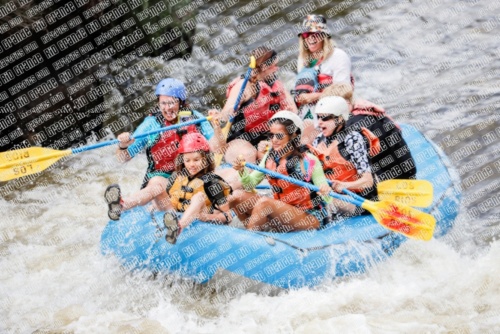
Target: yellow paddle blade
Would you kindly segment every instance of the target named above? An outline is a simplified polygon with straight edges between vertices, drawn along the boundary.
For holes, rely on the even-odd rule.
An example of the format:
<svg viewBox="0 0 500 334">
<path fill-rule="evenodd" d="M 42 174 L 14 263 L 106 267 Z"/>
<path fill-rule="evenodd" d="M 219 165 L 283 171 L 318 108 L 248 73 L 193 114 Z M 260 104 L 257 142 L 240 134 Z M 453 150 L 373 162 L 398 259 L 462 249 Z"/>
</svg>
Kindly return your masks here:
<svg viewBox="0 0 500 334">
<path fill-rule="evenodd" d="M 31 147 L 27 148 L 19 149 L 4 152 L 0 152 L 0 164 L 2 164 L 32 157 L 39 156 L 44 156 L 48 155 L 53 154 L 60 151 L 48 148 L 38 147 Z"/>
<path fill-rule="evenodd" d="M 381 225 L 388 229 L 401 233 L 406 236 L 413 239 L 428 241 L 432 238 L 436 222 L 435 218 L 431 215 L 418 210 L 406 205 L 399 203 L 386 201 L 374 202 L 366 200 L 362 205 L 364 209 L 368 210 Z"/>
<path fill-rule="evenodd" d="M 378 195 L 380 200 L 395 201 L 411 206 L 422 207 L 427 207 L 431 205 L 433 201 L 433 186 L 431 182 L 424 180 L 410 180 L 394 179 L 381 182 L 377 186 Z"/>
<path fill-rule="evenodd" d="M 36 147 L 32 147 L 30 148 L 22 149 L 5 152 L 0 153 L 0 181 L 5 182 L 20 177 L 38 173 L 44 170 L 56 162 L 63 157 L 72 154 L 71 150 L 60 151 L 46 148 Z"/>
</svg>

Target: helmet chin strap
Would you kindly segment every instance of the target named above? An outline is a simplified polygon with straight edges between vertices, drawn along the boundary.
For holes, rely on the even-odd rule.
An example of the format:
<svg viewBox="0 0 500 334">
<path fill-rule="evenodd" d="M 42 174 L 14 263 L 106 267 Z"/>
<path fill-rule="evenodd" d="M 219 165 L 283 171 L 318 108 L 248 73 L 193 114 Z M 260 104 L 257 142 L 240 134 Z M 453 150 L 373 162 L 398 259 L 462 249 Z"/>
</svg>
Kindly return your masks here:
<svg viewBox="0 0 500 334">
<path fill-rule="evenodd" d="M 338 125 L 337 125 L 335 129 L 334 128 L 334 132 L 335 134 L 341 131 L 344 125 L 343 123 Z"/>
<path fill-rule="evenodd" d="M 345 123 L 343 119 L 342 118 L 342 122 L 339 124 L 335 123 L 337 124 L 335 128 L 334 127 L 333 132 L 331 136 L 328 137 L 330 137 L 334 136 L 340 132 L 343 128 Z"/>
</svg>

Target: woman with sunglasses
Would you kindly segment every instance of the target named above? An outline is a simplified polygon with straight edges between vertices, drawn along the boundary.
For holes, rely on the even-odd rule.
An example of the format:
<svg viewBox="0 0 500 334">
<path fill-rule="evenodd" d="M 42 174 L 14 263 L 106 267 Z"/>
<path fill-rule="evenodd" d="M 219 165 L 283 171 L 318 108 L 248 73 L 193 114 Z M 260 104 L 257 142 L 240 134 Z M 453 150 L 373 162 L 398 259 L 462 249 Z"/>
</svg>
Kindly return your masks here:
<svg viewBox="0 0 500 334">
<path fill-rule="evenodd" d="M 415 162 L 410 151 L 407 143 L 403 137 L 402 131 L 398 124 L 387 114 L 383 108 L 358 97 L 354 98 L 352 86 L 344 83 L 336 83 L 325 89 L 322 96 L 339 96 L 345 99 L 349 107 L 350 115 L 349 119 L 345 126 L 346 128 L 361 129 L 365 127 L 373 133 L 376 133 L 382 148 L 378 154 L 371 155 L 371 165 L 375 175 L 382 181 L 392 178 L 401 179 L 415 179 L 417 171 Z"/>
<path fill-rule="evenodd" d="M 296 108 L 292 98 L 284 88 L 283 84 L 277 77 L 277 69 L 278 57 L 277 53 L 273 50 L 263 46 L 252 51 L 251 55 L 255 57 L 256 61 L 256 67 L 252 72 L 241 99 L 238 110 L 234 112 L 234 106 L 244 81 L 243 76 L 234 79 L 228 86 L 226 95 L 227 100 L 221 111 L 221 116 L 223 120 L 228 120 L 230 116 L 234 117 L 233 122 L 228 135 L 227 142 L 237 139 L 243 139 L 255 146 L 264 139 L 269 130 L 268 123 L 269 119 L 279 110 L 292 110 L 296 112 Z"/>
<path fill-rule="evenodd" d="M 280 111 L 273 116 L 270 121 L 270 130 L 268 137 L 271 143 L 270 149 L 261 161 L 260 166 L 290 177 L 319 186 L 321 196 L 304 188 L 280 179 L 268 177 L 273 193 L 273 198 L 258 195 L 248 191 L 253 189 L 264 179 L 265 175 L 257 170 L 250 172 L 242 166 L 243 158 L 238 158 L 233 168 L 240 172 L 242 185 L 247 191 L 241 190 L 235 191 L 230 199 L 230 206 L 247 229 L 252 230 L 282 232 L 317 229 L 328 222 L 327 218 L 326 203 L 332 200 L 327 195 L 330 190 L 320 162 L 313 154 L 302 153 L 300 139 L 303 128 L 303 123 L 295 113 L 288 111 Z"/>
<path fill-rule="evenodd" d="M 377 137 L 367 129 L 363 128 L 357 131 L 345 127 L 346 123 L 350 116 L 349 107 L 344 98 L 337 96 L 320 98 L 315 109 L 318 118 L 318 122 L 321 133 L 316 138 L 311 146 L 309 146 L 311 152 L 319 158 L 322 163 L 325 174 L 333 183 L 331 188 L 340 194 L 344 188 L 358 193 L 362 196 L 369 199 L 376 199 L 377 193 L 370 163 L 370 153 L 377 154 L 380 150 L 379 141 Z M 334 199 L 333 200 L 333 212 L 350 215 L 365 213 L 362 209 L 355 212 L 356 206 Z M 369 142 L 369 149 L 365 143 Z"/>
<path fill-rule="evenodd" d="M 108 215 L 111 220 L 119 220 L 122 211 L 145 204 L 153 200 L 158 209 L 165 210 L 165 204 L 167 180 L 175 170 L 175 160 L 178 154 L 179 142 L 184 134 L 195 132 L 200 132 L 211 141 L 212 150 L 220 146 L 221 130 L 218 122 L 219 114 L 211 112 L 213 129 L 208 122 L 203 122 L 200 126 L 194 125 L 187 126 L 180 129 L 155 134 L 136 140 L 131 138 L 132 134 L 128 132 L 121 133 L 117 138 L 119 141 L 116 153 L 120 161 L 125 162 L 130 160 L 145 148 L 148 162 L 148 168 L 141 189 L 130 196 L 122 199 L 119 185 L 113 184 L 108 187 L 105 192 L 105 199 L 108 206 Z M 165 78 L 158 83 L 155 93 L 158 98 L 158 111 L 146 117 L 133 134 L 138 134 L 158 129 L 162 127 L 173 125 L 179 122 L 179 112 L 190 113 L 191 117 L 198 118 L 204 116 L 199 113 L 189 110 L 186 101 L 186 88 L 182 82 L 173 78 Z"/>
<path fill-rule="evenodd" d="M 308 15 L 303 22 L 302 31 L 299 35 L 299 54 L 297 68 L 300 77 L 302 72 L 310 72 L 315 76 L 315 84 L 303 85 L 297 86 L 294 92 L 294 99 L 299 109 L 299 113 L 302 119 L 312 118 L 316 121 L 314 111 L 314 107 L 321 96 L 321 90 L 335 82 L 342 82 L 351 83 L 354 87 L 354 80 L 351 73 L 351 62 L 350 58 L 345 51 L 337 47 L 331 37 L 325 17 L 321 15 Z"/>
</svg>

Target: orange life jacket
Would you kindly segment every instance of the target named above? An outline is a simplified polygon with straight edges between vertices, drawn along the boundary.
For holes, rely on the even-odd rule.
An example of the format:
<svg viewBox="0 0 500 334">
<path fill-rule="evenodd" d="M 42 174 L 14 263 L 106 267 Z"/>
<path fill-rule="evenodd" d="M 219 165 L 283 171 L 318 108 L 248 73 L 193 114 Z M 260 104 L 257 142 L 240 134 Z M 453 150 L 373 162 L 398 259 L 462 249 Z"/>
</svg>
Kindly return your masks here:
<svg viewBox="0 0 500 334">
<path fill-rule="evenodd" d="M 318 207 L 319 203 L 317 199 L 317 194 L 305 188 L 283 180 L 270 177 L 267 177 L 273 191 L 274 199 L 279 200 L 283 202 L 294 206 L 304 211 Z M 295 177 L 294 172 L 290 175 L 286 167 L 286 161 L 281 161 L 278 165 L 272 157 L 268 157 L 265 164 L 266 168 L 286 176 Z M 314 167 L 315 160 L 310 159 L 304 153 L 303 158 L 309 163 L 307 170 L 307 174 L 301 181 L 312 183 L 312 171 Z M 300 163 L 302 164 L 303 160 L 301 159 Z"/>
<path fill-rule="evenodd" d="M 338 146 L 339 142 L 336 140 L 327 147 L 327 154 L 322 154 L 315 148 L 311 145 L 308 145 L 309 150 L 320 159 L 323 165 L 323 168 L 328 179 L 333 181 L 350 182 L 358 180 L 359 178 L 357 171 L 353 163 L 345 159 L 338 150 Z M 380 152 L 380 143 L 378 138 L 369 130 L 365 128 L 361 128 L 361 134 L 368 140 L 369 146 L 369 156 L 374 156 Z M 350 189 L 356 192 L 362 192 L 364 189 Z"/>
<path fill-rule="evenodd" d="M 278 80 L 273 83 L 272 87 L 263 81 L 258 82 L 260 89 L 256 97 L 242 104 L 242 110 L 245 121 L 245 132 L 268 132 L 269 130 L 267 123 L 274 114 L 281 109 L 281 105 L 286 98 L 285 96 L 283 84 Z M 231 90 L 242 78 L 235 78 L 228 86 L 226 93 L 226 98 L 228 98 Z"/>
</svg>

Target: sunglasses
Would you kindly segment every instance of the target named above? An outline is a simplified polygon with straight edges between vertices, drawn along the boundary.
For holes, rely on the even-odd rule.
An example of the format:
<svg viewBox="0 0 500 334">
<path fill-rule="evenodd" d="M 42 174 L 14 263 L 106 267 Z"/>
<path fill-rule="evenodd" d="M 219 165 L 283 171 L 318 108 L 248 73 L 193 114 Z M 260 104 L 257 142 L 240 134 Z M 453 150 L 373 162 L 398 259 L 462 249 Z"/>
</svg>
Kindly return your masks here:
<svg viewBox="0 0 500 334">
<path fill-rule="evenodd" d="M 284 133 L 268 133 L 267 136 L 268 140 L 272 140 L 275 136 L 278 140 L 280 140 L 284 139 L 285 135 Z"/>
<path fill-rule="evenodd" d="M 320 115 L 316 116 L 319 117 L 317 118 L 323 121 L 327 121 L 332 120 L 336 118 L 336 116 L 332 115 L 318 116 Z"/>
<path fill-rule="evenodd" d="M 261 64 L 258 67 L 264 70 L 265 69 L 268 67 L 269 67 L 276 62 L 277 62 L 277 53 L 273 50 L 270 56 Z"/>
<path fill-rule="evenodd" d="M 179 101 L 165 101 L 163 102 L 159 102 L 159 105 L 162 107 L 172 107 L 179 103 Z"/>
<path fill-rule="evenodd" d="M 302 33 L 301 36 L 305 39 L 306 39 L 310 36 L 319 35 L 319 33 L 315 32 L 304 32 L 306 33 Z"/>
</svg>

